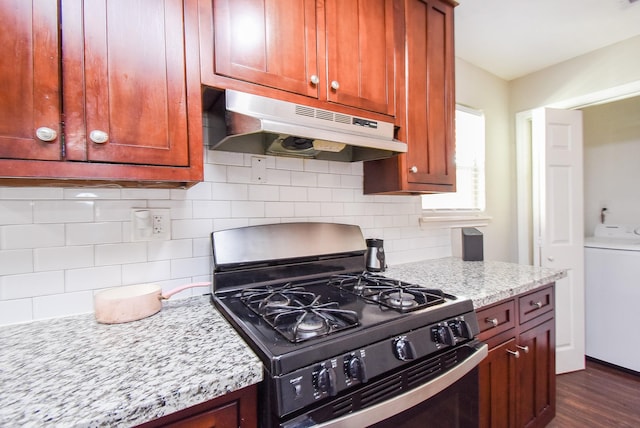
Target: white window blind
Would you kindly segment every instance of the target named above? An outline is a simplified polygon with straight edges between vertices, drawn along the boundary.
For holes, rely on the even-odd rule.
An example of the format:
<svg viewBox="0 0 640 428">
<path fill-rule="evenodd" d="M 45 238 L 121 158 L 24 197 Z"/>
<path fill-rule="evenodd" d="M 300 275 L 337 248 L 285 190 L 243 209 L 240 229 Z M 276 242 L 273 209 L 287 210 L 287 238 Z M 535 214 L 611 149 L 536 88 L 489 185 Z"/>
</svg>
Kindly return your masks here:
<svg viewBox="0 0 640 428">
<path fill-rule="evenodd" d="M 456 146 L 455 158 L 456 170 L 456 183 L 457 191 L 453 193 L 422 195 L 422 206 L 423 210 L 435 212 L 442 214 L 448 212 L 455 214 L 467 214 L 484 211 L 485 207 L 485 121 L 484 114 L 480 111 L 457 105 L 455 118 Z"/>
</svg>

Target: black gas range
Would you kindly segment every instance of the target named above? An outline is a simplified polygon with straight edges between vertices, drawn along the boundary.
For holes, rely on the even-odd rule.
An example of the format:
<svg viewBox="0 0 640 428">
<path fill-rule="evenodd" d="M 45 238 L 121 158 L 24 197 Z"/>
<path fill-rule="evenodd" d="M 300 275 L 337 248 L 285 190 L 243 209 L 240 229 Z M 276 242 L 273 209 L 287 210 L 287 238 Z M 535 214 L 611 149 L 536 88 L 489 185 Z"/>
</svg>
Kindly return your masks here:
<svg viewBox="0 0 640 428">
<path fill-rule="evenodd" d="M 471 300 L 447 294 L 436 288 L 407 283 L 365 271 L 365 241 L 358 226 L 327 223 L 282 223 L 219 231 L 212 234 L 214 266 L 212 299 L 216 307 L 230 322 L 264 363 L 265 379 L 259 389 L 261 408 L 260 418 L 262 426 L 301 427 L 322 424 L 329 426 L 363 426 L 372 425 L 404 412 L 426 400 L 426 388 L 435 396 L 438 389 L 445 389 L 471 371 L 486 354 L 486 347 L 473 338 L 479 332 Z"/>
</svg>

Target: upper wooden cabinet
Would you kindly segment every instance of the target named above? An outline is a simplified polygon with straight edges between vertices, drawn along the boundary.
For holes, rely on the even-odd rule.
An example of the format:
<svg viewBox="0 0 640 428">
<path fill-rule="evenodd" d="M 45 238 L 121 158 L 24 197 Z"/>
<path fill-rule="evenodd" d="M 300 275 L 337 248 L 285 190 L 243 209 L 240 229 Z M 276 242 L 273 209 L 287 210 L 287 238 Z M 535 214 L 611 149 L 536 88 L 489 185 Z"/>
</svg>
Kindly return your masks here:
<svg viewBox="0 0 640 428">
<path fill-rule="evenodd" d="M 319 101 L 315 106 L 329 108 L 326 103 L 395 116 L 396 102 L 396 52 L 401 44 L 398 35 L 401 17 L 397 0 L 200 0 L 201 70 L 203 84 L 214 87 L 235 89 L 299 102 L 292 94 L 298 94 Z M 279 90 L 270 91 L 263 87 Z"/>
<path fill-rule="evenodd" d="M 99 2 L 76 0 L 56 1 L 0 0 L 0 18 L 13 24 L 0 33 L 1 48 L 5 58 L 17 56 L 18 61 L 3 61 L 0 67 L 0 79 L 10 91 L 2 91 L 0 106 L 0 172 L 4 184 L 12 184 L 3 178 L 64 179 L 88 181 L 106 180 L 168 186 L 186 186 L 202 179 L 202 133 L 197 28 L 197 6 L 187 7 L 193 1 L 171 0 L 112 0 Z M 41 135 L 44 127 L 54 130 L 57 135 L 48 142 L 33 136 Z"/>
<path fill-rule="evenodd" d="M 455 120 L 454 43 L 453 23 L 455 2 L 447 0 L 404 0 L 405 68 L 404 88 L 398 91 L 398 118 L 396 122 L 400 127 L 399 138 L 409 144 L 407 153 L 394 158 L 368 162 L 364 166 L 364 193 L 423 193 L 455 191 L 455 137 L 454 132 Z"/>
<path fill-rule="evenodd" d="M 60 56 L 58 26 L 58 9 L 56 0 L 45 0 L 37 2 L 28 2 L 24 0 L 0 0 L 0 17 L 4 24 L 0 30 L 0 55 L 4 58 L 0 62 L 0 157 L 5 158 L 56 160 L 61 158 L 61 105 L 59 84 L 60 78 Z"/>
</svg>

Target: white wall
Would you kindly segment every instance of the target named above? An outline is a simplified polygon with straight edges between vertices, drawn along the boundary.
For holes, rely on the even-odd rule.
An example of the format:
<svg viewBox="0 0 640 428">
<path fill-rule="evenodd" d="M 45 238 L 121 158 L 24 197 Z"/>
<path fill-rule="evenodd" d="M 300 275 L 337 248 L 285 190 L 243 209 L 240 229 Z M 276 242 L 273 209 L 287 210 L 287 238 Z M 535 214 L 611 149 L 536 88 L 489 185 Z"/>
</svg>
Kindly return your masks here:
<svg viewBox="0 0 640 428">
<path fill-rule="evenodd" d="M 640 224 L 640 193 L 637 188 L 640 181 L 640 96 L 583 109 L 584 130 L 585 222 L 585 236 L 592 236 L 595 225 L 600 222 L 600 212 L 602 208 L 607 208 L 605 224 Z"/>
<path fill-rule="evenodd" d="M 515 148 L 509 137 L 509 124 L 512 120 L 509 114 L 508 103 L 509 95 L 507 82 L 457 57 L 456 62 L 456 102 L 484 112 L 485 116 L 486 166 L 486 212 L 492 219 L 489 225 L 482 229 L 484 236 L 484 259 L 512 262 L 517 262 L 516 240 L 514 239 L 516 227 L 515 192 L 515 169 L 511 167 L 514 163 L 515 155 Z"/>
<path fill-rule="evenodd" d="M 210 280 L 211 266 L 210 233 L 215 230 L 254 224 L 312 220 L 358 224 L 366 237 L 384 238 L 388 264 L 451 256 L 450 234 L 447 230 L 421 229 L 418 221 L 421 211 L 420 196 L 363 196 L 362 191 L 362 163 L 348 163 L 267 157 L 267 182 L 259 185 L 251 182 L 251 155 L 222 152 L 206 152 L 205 181 L 188 190 L 93 188 L 77 189 L 0 187 L 0 325 L 93 311 L 93 291 L 107 287 L 148 282 L 159 282 L 165 290 L 188 282 Z M 130 210 L 134 207 L 167 207 L 171 209 L 172 240 L 160 242 L 130 242 Z M 209 291 L 198 289 L 181 292 L 182 297 Z"/>
<path fill-rule="evenodd" d="M 640 35 L 629 39 L 558 64 L 509 82 L 510 104 L 511 116 L 518 112 L 549 105 L 595 93 L 631 83 L 640 81 Z"/>
</svg>

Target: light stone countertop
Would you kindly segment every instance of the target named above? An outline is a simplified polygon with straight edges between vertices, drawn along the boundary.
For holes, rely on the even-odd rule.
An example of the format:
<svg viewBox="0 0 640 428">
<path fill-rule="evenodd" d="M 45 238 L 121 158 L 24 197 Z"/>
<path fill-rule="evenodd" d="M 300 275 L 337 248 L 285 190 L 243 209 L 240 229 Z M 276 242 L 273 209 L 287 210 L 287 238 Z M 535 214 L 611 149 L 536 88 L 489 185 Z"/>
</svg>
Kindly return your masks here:
<svg viewBox="0 0 640 428">
<path fill-rule="evenodd" d="M 151 317 L 127 324 L 105 325 L 97 323 L 92 314 L 54 319 L 0 328 L 0 426 L 94 427 L 99 426 L 128 427 L 178 411 L 262 381 L 262 366 L 259 360 L 211 304 L 208 296 L 166 302 L 161 312 Z M 566 277 L 566 271 L 549 269 L 499 262 L 464 262 L 456 257 L 390 266 L 384 276 L 430 287 L 441 288 L 448 293 L 471 298 L 477 309 Z"/>
<path fill-rule="evenodd" d="M 129 323 L 109 325 L 99 324 L 91 314 L 40 321 L 0 328 L 0 427 L 44 426 L 49 427 L 129 427 L 178 411 L 259 382 L 262 378 L 262 364 L 210 302 L 210 295 L 166 302 L 159 313 L 145 319 Z"/>
<path fill-rule="evenodd" d="M 475 308 L 477 309 L 526 292 L 566 277 L 566 270 L 545 268 L 511 263 L 492 261 L 486 261 L 466 262 L 459 258 L 451 257 L 398 265 L 390 267 L 382 274 L 388 277 L 424 286 L 430 288 L 439 288 L 447 293 L 472 299 Z"/>
</svg>

